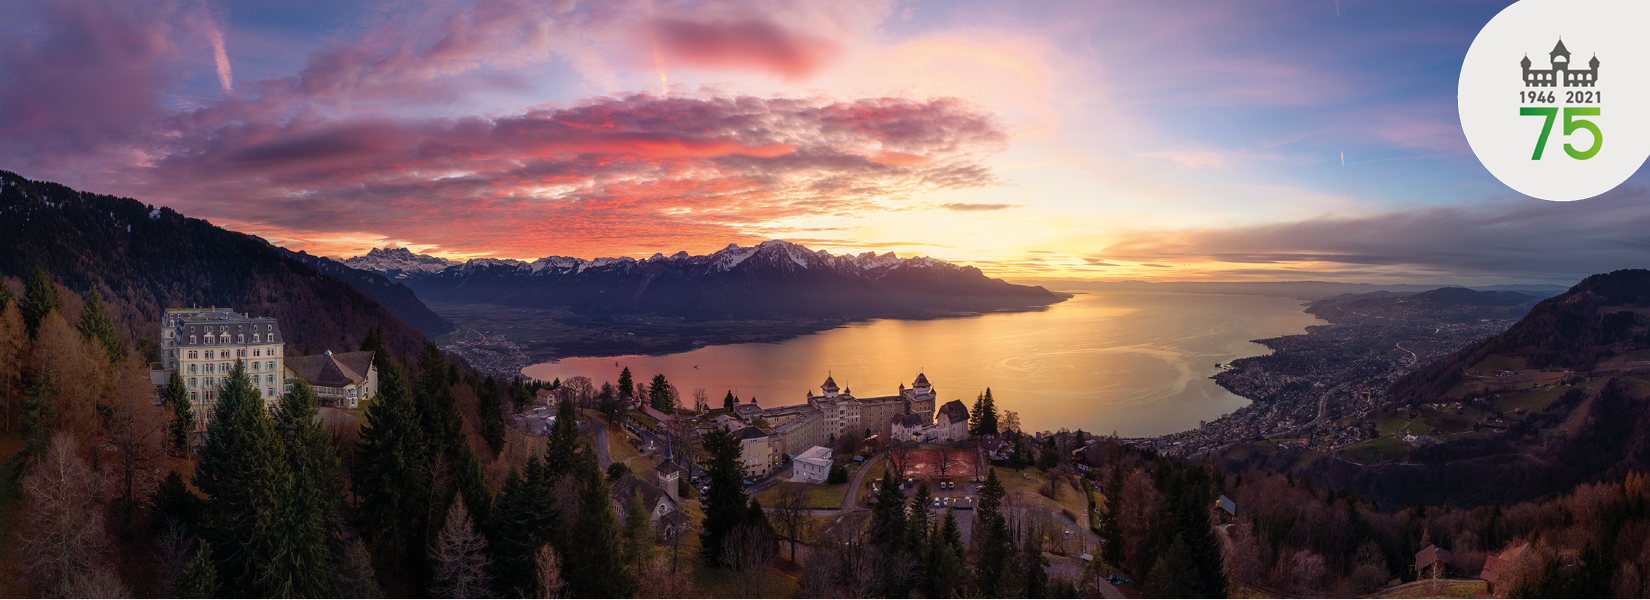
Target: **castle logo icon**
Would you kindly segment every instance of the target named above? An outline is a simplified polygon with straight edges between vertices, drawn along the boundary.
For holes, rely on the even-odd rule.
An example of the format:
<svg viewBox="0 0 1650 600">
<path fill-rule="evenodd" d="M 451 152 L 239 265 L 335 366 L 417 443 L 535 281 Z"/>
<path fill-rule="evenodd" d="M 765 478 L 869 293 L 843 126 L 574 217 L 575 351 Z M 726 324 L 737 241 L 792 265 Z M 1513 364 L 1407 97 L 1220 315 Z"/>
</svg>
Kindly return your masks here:
<svg viewBox="0 0 1650 600">
<path fill-rule="evenodd" d="M 1549 54 L 1551 68 L 1543 70 L 1531 68 L 1532 62 L 1527 54 L 1520 62 L 1523 72 L 1523 81 L 1526 87 L 1593 87 L 1596 83 L 1600 61 L 1595 54 L 1587 65 L 1591 68 L 1584 70 L 1570 68 L 1570 55 L 1561 38 Z"/>
</svg>

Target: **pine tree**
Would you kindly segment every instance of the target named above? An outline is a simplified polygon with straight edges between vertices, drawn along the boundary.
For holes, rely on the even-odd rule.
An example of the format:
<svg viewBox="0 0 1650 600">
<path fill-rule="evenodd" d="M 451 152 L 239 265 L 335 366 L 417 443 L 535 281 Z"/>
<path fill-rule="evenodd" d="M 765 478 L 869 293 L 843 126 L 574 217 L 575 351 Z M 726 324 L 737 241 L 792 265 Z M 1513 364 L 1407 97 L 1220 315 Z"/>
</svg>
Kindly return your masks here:
<svg viewBox="0 0 1650 600">
<path fill-rule="evenodd" d="M 274 556 L 259 578 L 258 587 L 267 595 L 277 597 L 318 597 L 328 595 L 332 588 L 331 567 L 333 563 L 330 540 L 335 527 L 331 519 L 341 498 L 338 482 L 339 460 L 327 433 L 315 422 L 320 400 L 307 383 L 299 378 L 291 391 L 281 397 L 275 417 L 275 430 L 285 449 L 288 473 L 284 488 L 276 504 L 276 515 L 270 541 Z"/>
<path fill-rule="evenodd" d="M 706 472 L 709 482 L 709 489 L 703 504 L 705 515 L 701 537 L 701 548 L 708 564 L 721 564 L 721 555 L 725 536 L 745 521 L 748 500 L 742 485 L 743 471 L 741 460 L 742 448 L 738 439 L 729 430 L 717 428 L 706 434 L 702 443 L 708 458 Z"/>
<path fill-rule="evenodd" d="M 665 414 L 672 414 L 674 410 L 669 389 L 670 385 L 663 374 L 657 374 L 653 379 L 649 388 L 649 398 L 651 407 Z"/>
<path fill-rule="evenodd" d="M 1050 471 L 1061 465 L 1061 456 L 1053 436 L 1049 435 L 1045 439 L 1037 460 L 1037 467 L 1044 472 Z"/>
<path fill-rule="evenodd" d="M 385 345 L 382 328 L 377 326 L 370 326 L 359 350 L 364 351 L 374 351 L 374 357 L 373 363 L 381 373 L 385 367 L 385 361 L 392 358 Z"/>
<path fill-rule="evenodd" d="M 489 542 L 494 556 L 492 564 L 495 590 L 500 597 L 525 597 L 534 593 L 536 582 L 536 567 L 533 554 L 537 549 L 554 540 L 554 527 L 558 518 L 552 486 L 543 480 L 547 474 L 538 455 L 529 456 L 524 475 L 514 471 L 508 476 L 496 501 L 491 520 Z"/>
<path fill-rule="evenodd" d="M 620 399 L 629 400 L 636 398 L 636 392 L 633 377 L 627 366 L 622 371 L 619 377 L 618 392 Z"/>
<path fill-rule="evenodd" d="M 1003 588 L 1009 567 L 1009 561 L 1014 551 L 1012 535 L 1001 512 L 1002 502 L 1006 495 L 1006 490 L 995 474 L 995 469 L 989 469 L 982 491 L 976 514 L 975 536 L 979 539 L 979 554 L 976 579 L 979 590 L 985 597 L 1000 597 L 1004 595 Z"/>
<path fill-rule="evenodd" d="M 510 387 L 511 397 L 513 407 L 516 412 L 521 412 L 525 410 L 531 402 L 533 398 L 533 394 L 529 389 L 524 379 L 518 377 L 513 379 Z"/>
<path fill-rule="evenodd" d="M 983 395 L 983 408 L 980 423 L 980 430 L 983 435 L 999 435 L 999 416 L 993 398 L 991 389 L 987 388 Z"/>
<path fill-rule="evenodd" d="M 54 399 L 58 395 L 55 375 L 48 371 L 39 375 L 36 381 L 25 390 L 25 398 L 19 433 L 25 444 L 23 451 L 12 457 L 13 477 L 18 479 L 45 453 L 56 424 L 56 415 Z"/>
<path fill-rule="evenodd" d="M 423 514 L 417 504 L 427 493 L 426 447 L 418 408 L 398 368 L 392 363 L 380 372 L 379 397 L 369 404 L 365 415 L 368 422 L 362 426 L 352 476 L 354 481 L 353 492 L 359 498 L 357 515 L 369 539 L 388 539 L 397 551 L 407 551 L 407 543 L 418 530 L 416 525 Z"/>
<path fill-rule="evenodd" d="M 165 408 L 173 415 L 167 426 L 167 439 L 174 452 L 180 456 L 187 456 L 191 451 L 190 439 L 194 432 L 196 424 L 192 405 L 179 370 L 174 369 L 171 373 L 163 393 Z"/>
<path fill-rule="evenodd" d="M 724 408 L 731 411 L 737 403 L 737 400 L 730 390 L 729 390 L 723 401 Z"/>
<path fill-rule="evenodd" d="M 488 377 L 485 381 L 479 382 L 474 386 L 478 401 L 478 410 L 480 414 L 483 437 L 495 456 L 503 449 L 505 438 L 505 419 L 499 395 L 499 386 L 493 377 Z"/>
<path fill-rule="evenodd" d="M 1021 568 L 1024 578 L 1025 598 L 1048 598 L 1048 576 L 1047 572 L 1048 560 L 1043 556 L 1036 538 L 1028 531 L 1025 536 L 1024 551 L 1021 559 L 1023 563 Z"/>
<path fill-rule="evenodd" d="M 645 566 L 651 559 L 654 546 L 654 536 L 651 524 L 651 517 L 644 503 L 640 489 L 636 489 L 627 505 L 623 531 L 624 551 L 632 570 L 632 576 L 638 578 L 645 576 Z"/>
<path fill-rule="evenodd" d="M 602 472 L 593 459 L 580 460 L 577 476 L 578 505 L 572 525 L 572 536 L 578 545 L 578 551 L 566 556 L 570 567 L 567 571 L 569 595 L 575 597 L 604 598 L 628 598 L 635 592 L 635 581 L 629 575 L 620 533 L 610 500 L 610 489 Z M 594 457 L 594 449 L 586 446 L 585 454 Z"/>
<path fill-rule="evenodd" d="M 906 507 L 904 494 L 900 487 L 901 483 L 895 476 L 892 469 L 886 469 L 884 473 L 876 499 L 877 503 L 873 510 L 870 526 L 871 540 L 888 555 L 898 550 L 905 542 Z"/>
<path fill-rule="evenodd" d="M 47 314 L 62 309 L 63 303 L 50 279 L 42 268 L 36 267 L 26 286 L 24 298 L 20 303 L 20 310 L 30 338 L 36 337 L 41 323 Z"/>
<path fill-rule="evenodd" d="M 202 449 L 194 478 L 195 487 L 205 496 L 203 515 L 205 538 L 219 550 L 218 569 L 226 595 L 265 595 L 256 583 L 276 558 L 274 540 L 278 502 L 291 475 L 282 443 L 255 388 L 251 384 L 242 361 L 238 360 L 218 393 L 218 403 Z"/>
<path fill-rule="evenodd" d="M 960 586 L 966 574 L 966 569 L 959 525 L 953 513 L 949 509 L 938 530 L 929 538 L 928 545 L 926 596 L 930 598 L 950 598 Z"/>
<path fill-rule="evenodd" d="M 1123 565 L 1123 545 L 1121 521 L 1124 474 L 1120 462 L 1114 462 L 1112 471 L 1105 490 L 1105 507 L 1100 516 L 1100 535 L 1102 539 L 1102 558 L 1107 564 L 1118 566 Z"/>
<path fill-rule="evenodd" d="M 576 410 L 571 399 L 563 398 L 560 402 L 555 420 L 547 436 L 544 461 L 548 479 L 553 480 L 571 473 L 579 447 Z"/>
<path fill-rule="evenodd" d="M 914 555 L 921 555 L 928 544 L 928 538 L 934 529 L 931 492 L 927 482 L 923 481 L 919 483 L 917 488 L 910 501 L 905 527 L 906 547 Z"/>
<path fill-rule="evenodd" d="M 985 412 L 985 405 L 984 394 L 982 393 L 977 396 L 976 401 L 972 407 L 969 414 L 968 432 L 970 436 L 981 437 L 985 435 L 981 429 L 981 425 Z"/>
<path fill-rule="evenodd" d="M 198 547 L 193 560 L 180 574 L 176 591 L 179 598 L 196 599 L 208 599 L 220 597 L 220 587 L 212 555 L 212 550 L 209 543 L 202 541 Z"/>
<path fill-rule="evenodd" d="M 81 321 L 78 329 L 83 339 L 98 344 L 105 352 L 111 364 L 118 362 L 124 351 L 114 324 L 107 312 L 99 291 L 94 287 L 90 292 L 81 313 Z"/>
</svg>

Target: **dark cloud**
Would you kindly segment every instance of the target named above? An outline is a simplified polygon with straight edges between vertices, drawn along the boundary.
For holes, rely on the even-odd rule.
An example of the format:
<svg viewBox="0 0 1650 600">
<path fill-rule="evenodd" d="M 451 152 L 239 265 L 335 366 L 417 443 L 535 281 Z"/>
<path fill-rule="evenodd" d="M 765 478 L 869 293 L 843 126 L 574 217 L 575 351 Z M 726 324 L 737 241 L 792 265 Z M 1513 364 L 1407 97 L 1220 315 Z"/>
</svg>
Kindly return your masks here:
<svg viewBox="0 0 1650 600">
<path fill-rule="evenodd" d="M 1017 207 L 1019 205 L 991 203 L 947 203 L 939 205 L 942 208 L 953 211 L 994 211 Z"/>
<path fill-rule="evenodd" d="M 1122 259 L 1185 262 L 1216 261 L 1271 264 L 1312 263 L 1298 270 L 1288 268 L 1221 271 L 1226 274 L 1263 277 L 1378 278 L 1427 280 L 1572 282 L 1590 274 L 1625 268 L 1650 268 L 1650 193 L 1641 188 L 1623 188 L 1597 198 L 1574 202 L 1547 202 L 1523 199 L 1472 208 L 1427 208 L 1356 218 L 1329 218 L 1225 229 L 1138 232 L 1106 248 L 1109 256 Z"/>
</svg>

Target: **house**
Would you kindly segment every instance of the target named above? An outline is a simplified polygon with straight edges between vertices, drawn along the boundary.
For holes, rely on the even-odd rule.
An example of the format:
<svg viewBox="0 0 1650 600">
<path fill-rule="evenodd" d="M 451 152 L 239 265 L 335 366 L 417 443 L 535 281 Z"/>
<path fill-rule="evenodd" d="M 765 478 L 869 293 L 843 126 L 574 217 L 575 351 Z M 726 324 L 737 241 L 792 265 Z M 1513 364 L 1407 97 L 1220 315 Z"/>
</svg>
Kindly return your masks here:
<svg viewBox="0 0 1650 600">
<path fill-rule="evenodd" d="M 942 406 L 931 420 L 927 414 L 910 413 L 894 419 L 891 426 L 891 440 L 915 443 L 944 443 L 962 441 L 968 439 L 968 410 L 961 400 L 954 400 Z"/>
<path fill-rule="evenodd" d="M 1487 585 L 1487 593 L 1493 596 L 1505 596 L 1516 583 L 1517 574 L 1515 570 L 1518 564 L 1531 556 L 1529 543 L 1525 542 L 1515 547 L 1505 550 L 1501 553 L 1488 556 L 1479 578 L 1485 581 Z"/>
<path fill-rule="evenodd" d="M 341 408 L 356 409 L 361 401 L 376 398 L 378 388 L 378 376 L 373 361 L 375 352 L 365 351 L 337 354 L 327 351 L 320 355 L 287 357 L 284 371 L 286 382 L 284 389 L 289 392 L 294 379 L 302 379 L 309 384 L 324 404 Z"/>
<path fill-rule="evenodd" d="M 651 520 L 655 525 L 669 514 L 677 510 L 676 504 L 664 490 L 631 474 L 626 474 L 612 484 L 610 497 L 615 511 L 621 521 L 627 513 L 631 499 L 640 493 L 644 508 L 648 513 Z"/>
<path fill-rule="evenodd" d="M 1430 545 L 1416 554 L 1415 570 L 1418 578 L 1424 579 L 1433 578 L 1448 578 L 1453 565 L 1453 558 L 1449 552 L 1434 545 Z"/>
<path fill-rule="evenodd" d="M 1235 501 L 1224 495 L 1221 495 L 1218 500 L 1217 507 L 1228 516 L 1235 517 L 1237 508 Z"/>
<path fill-rule="evenodd" d="M 796 457 L 793 462 L 793 481 L 805 483 L 824 483 L 828 477 L 832 464 L 832 449 L 820 446 L 813 446 Z"/>
</svg>

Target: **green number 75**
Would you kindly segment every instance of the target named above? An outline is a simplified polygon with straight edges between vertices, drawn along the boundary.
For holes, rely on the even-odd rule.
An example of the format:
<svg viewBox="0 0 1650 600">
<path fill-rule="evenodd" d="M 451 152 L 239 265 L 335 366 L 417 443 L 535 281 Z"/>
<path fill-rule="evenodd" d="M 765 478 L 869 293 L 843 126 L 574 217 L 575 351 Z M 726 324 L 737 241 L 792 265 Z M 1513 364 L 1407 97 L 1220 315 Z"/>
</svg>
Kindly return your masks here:
<svg viewBox="0 0 1650 600">
<path fill-rule="evenodd" d="M 1593 143 L 1587 150 L 1577 150 L 1573 145 L 1566 143 L 1563 150 L 1572 158 L 1578 160 L 1587 160 L 1596 155 L 1602 147 L 1602 133 L 1597 124 L 1585 119 L 1573 119 L 1577 116 L 1598 116 L 1602 113 L 1600 107 L 1563 107 L 1564 127 L 1563 135 L 1567 136 L 1579 129 L 1584 129 L 1592 133 Z M 1532 155 L 1532 160 L 1540 160 L 1559 111 L 1559 107 L 1520 107 L 1520 116 L 1545 116 L 1546 118 Z"/>
</svg>

